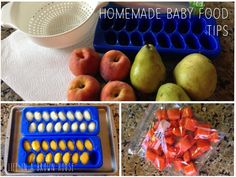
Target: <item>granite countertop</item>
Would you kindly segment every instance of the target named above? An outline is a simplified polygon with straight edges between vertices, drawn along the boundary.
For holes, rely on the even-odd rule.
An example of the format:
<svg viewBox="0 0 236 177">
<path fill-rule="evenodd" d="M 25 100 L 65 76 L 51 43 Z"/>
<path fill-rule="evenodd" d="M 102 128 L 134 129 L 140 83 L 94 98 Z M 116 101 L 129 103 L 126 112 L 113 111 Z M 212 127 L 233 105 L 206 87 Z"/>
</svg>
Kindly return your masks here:
<svg viewBox="0 0 236 177">
<path fill-rule="evenodd" d="M 22 103 L 16 104 L 7 104 L 3 103 L 5 104 L 1 104 L 1 143 L 1 176 L 6 175 L 5 173 L 4 160 L 4 156 L 5 142 L 7 126 L 8 121 L 10 112 L 12 107 L 17 106 L 28 106 L 33 105 L 31 106 L 40 105 L 46 105 L 44 104 L 26 104 Z M 110 106 L 111 110 L 114 120 L 115 127 L 117 135 L 115 138 L 117 139 L 118 145 L 118 149 L 120 145 L 119 140 L 119 105 L 117 104 L 78 104 L 81 105 L 95 105 L 93 106 L 100 105 L 106 105 Z M 46 104 L 49 105 L 79 105 L 77 104 Z M 118 171 L 116 175 L 117 177 L 119 173 L 119 164 L 118 167 Z M 119 154 L 118 157 L 119 159 Z"/>
<path fill-rule="evenodd" d="M 218 8 L 227 8 L 229 12 L 229 16 L 226 20 L 218 19 L 217 22 L 220 25 L 227 25 L 229 34 L 227 37 L 223 37 L 222 32 L 220 32 L 220 38 L 222 49 L 220 56 L 216 59 L 213 62 L 216 67 L 217 72 L 218 76 L 218 82 L 217 87 L 215 93 L 208 99 L 210 100 L 225 101 L 233 101 L 234 99 L 234 3 L 232 2 L 206 2 L 206 7 L 213 8 L 217 7 Z M 4 101 L 20 101 L 23 99 L 13 91 L 7 84 L 2 81 L 1 84 L 1 99 Z M 1 31 L 1 39 L 5 38 L 15 30 L 11 29 L 2 28 Z"/>
<path fill-rule="evenodd" d="M 225 136 L 222 140 L 218 145 L 215 153 L 210 156 L 210 157 L 203 166 L 200 171 L 200 175 L 209 176 L 218 176 L 227 175 L 234 176 L 234 115 L 234 109 L 233 104 L 192 104 L 193 111 L 196 116 L 206 120 L 207 122 L 211 123 L 212 127 L 225 134 Z M 137 176 L 135 175 L 144 176 L 166 176 L 171 175 L 168 171 L 159 172 L 155 169 L 153 165 L 136 155 L 133 156 L 128 154 L 128 148 L 132 139 L 133 139 L 135 130 L 142 118 L 144 113 L 148 106 L 148 104 L 122 104 L 122 175 Z"/>
</svg>

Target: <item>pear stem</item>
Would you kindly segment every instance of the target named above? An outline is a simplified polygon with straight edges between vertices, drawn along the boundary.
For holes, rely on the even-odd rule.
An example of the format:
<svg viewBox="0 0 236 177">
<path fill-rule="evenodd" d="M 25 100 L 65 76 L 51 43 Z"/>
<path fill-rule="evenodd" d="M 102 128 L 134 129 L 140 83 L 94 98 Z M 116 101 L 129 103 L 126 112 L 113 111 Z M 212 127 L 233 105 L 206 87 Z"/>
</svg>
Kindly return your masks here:
<svg viewBox="0 0 236 177">
<path fill-rule="evenodd" d="M 150 44 L 146 44 L 149 50 L 151 48 Z"/>
</svg>

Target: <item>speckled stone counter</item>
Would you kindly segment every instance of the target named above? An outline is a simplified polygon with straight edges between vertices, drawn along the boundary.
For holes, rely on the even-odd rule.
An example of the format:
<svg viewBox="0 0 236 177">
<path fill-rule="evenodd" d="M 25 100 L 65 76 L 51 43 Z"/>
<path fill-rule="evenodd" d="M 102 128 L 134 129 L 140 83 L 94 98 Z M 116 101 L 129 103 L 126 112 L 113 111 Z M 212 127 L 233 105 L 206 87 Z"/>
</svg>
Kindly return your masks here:
<svg viewBox="0 0 236 177">
<path fill-rule="evenodd" d="M 225 137 L 223 139 L 217 147 L 216 152 L 207 160 L 205 165 L 200 169 L 200 175 L 209 176 L 234 175 L 234 136 L 234 112 L 233 104 L 195 104 L 191 105 L 196 116 L 201 118 L 212 124 L 212 127 L 216 129 L 225 133 Z M 123 104 L 122 107 L 122 175 L 128 175 L 133 176 L 137 175 L 142 176 L 151 176 L 153 175 L 158 176 L 160 175 L 167 176 L 172 174 L 166 171 L 158 172 L 153 166 L 153 165 L 147 162 L 143 159 L 138 156 L 132 156 L 128 154 L 128 148 L 132 139 L 133 139 L 135 130 L 138 124 L 142 119 L 144 113 L 148 106 L 148 104 Z"/>
<path fill-rule="evenodd" d="M 218 82 L 216 90 L 214 94 L 209 99 L 209 100 L 224 101 L 232 101 L 234 98 L 234 3 L 232 2 L 207 2 L 205 7 L 213 8 L 217 7 L 218 8 L 227 8 L 229 13 L 229 17 L 226 20 L 218 19 L 217 22 L 220 25 L 227 25 L 229 34 L 227 37 L 223 37 L 222 33 L 220 33 L 220 38 L 222 49 L 222 51 L 219 57 L 214 61 L 213 62 L 216 67 L 217 72 L 218 76 Z M 2 82 L 1 87 L 2 92 L 1 93 L 1 99 L 4 101 L 19 101 L 23 99 L 15 93 L 6 83 Z M 1 30 L 1 39 L 5 38 L 15 30 L 3 28 Z"/>
<path fill-rule="evenodd" d="M 46 105 L 44 104 L 1 104 L 1 142 L 1 176 L 4 175 L 5 175 L 4 158 L 5 141 L 6 135 L 7 125 L 9 117 L 10 112 L 12 107 L 17 106 L 26 106 L 33 105 L 31 106 L 40 105 Z M 117 138 L 118 146 L 120 146 L 119 143 L 119 105 L 117 104 L 100 104 L 102 105 L 109 105 L 111 109 L 113 115 L 115 127 L 117 135 L 115 138 Z M 79 105 L 77 104 L 55 104 L 58 105 Z M 96 104 L 79 104 L 82 105 L 96 105 Z M 119 174 L 119 170 L 118 171 L 116 175 L 118 175 Z M 46 104 L 49 105 L 56 105 L 54 104 Z M 119 155 L 118 156 L 119 158 Z M 119 169 L 119 166 L 118 168 Z"/>
</svg>

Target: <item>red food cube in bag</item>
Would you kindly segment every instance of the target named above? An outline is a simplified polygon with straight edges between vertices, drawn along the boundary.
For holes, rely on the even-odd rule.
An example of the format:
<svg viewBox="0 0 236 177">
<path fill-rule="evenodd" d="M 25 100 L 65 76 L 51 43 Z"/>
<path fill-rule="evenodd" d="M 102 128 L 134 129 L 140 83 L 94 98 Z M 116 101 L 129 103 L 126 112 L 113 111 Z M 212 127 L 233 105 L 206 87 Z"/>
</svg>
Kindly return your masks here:
<svg viewBox="0 0 236 177">
<path fill-rule="evenodd" d="M 189 149 L 190 155 L 192 159 L 195 159 L 199 157 L 203 154 L 208 151 L 212 148 L 210 142 L 208 140 L 204 140 L 201 139 L 197 140 L 196 144 Z"/>
<path fill-rule="evenodd" d="M 193 145 L 189 150 L 191 158 L 191 159 L 195 159 L 202 155 L 203 154 L 197 146 L 198 145 Z"/>
<path fill-rule="evenodd" d="M 145 156 L 146 158 L 147 159 L 153 162 L 154 162 L 157 156 L 158 156 L 156 152 L 155 153 L 152 149 L 148 148 L 147 148 Z"/>
<path fill-rule="evenodd" d="M 164 109 L 158 109 L 155 114 L 158 120 L 162 120 L 167 119 L 167 111 Z"/>
<path fill-rule="evenodd" d="M 163 151 L 161 145 L 156 152 L 158 155 L 158 156 L 162 156 L 163 155 Z"/>
<path fill-rule="evenodd" d="M 195 131 L 196 130 L 197 122 L 195 119 L 191 118 L 186 118 L 184 124 L 184 128 L 191 131 Z"/>
<path fill-rule="evenodd" d="M 179 153 L 181 154 L 188 150 L 189 149 L 190 149 L 194 142 L 191 136 L 187 135 L 184 135 L 186 136 L 180 138 L 179 141 L 175 146 L 175 147 L 179 148 Z"/>
<path fill-rule="evenodd" d="M 180 114 L 181 116 L 179 108 L 171 108 L 173 109 L 168 109 L 167 111 L 168 119 L 171 120 L 176 120 L 180 119 Z"/>
<path fill-rule="evenodd" d="M 177 148 L 176 148 L 172 146 L 167 145 L 167 152 L 165 154 L 167 158 L 175 158 L 177 155 Z"/>
<path fill-rule="evenodd" d="M 178 121 L 176 120 L 171 120 L 170 123 L 170 127 L 174 128 L 172 127 L 178 127 L 179 125 Z"/>
<path fill-rule="evenodd" d="M 185 107 L 181 109 L 181 116 L 182 118 L 187 117 L 192 117 L 193 115 L 191 107 Z"/>
<path fill-rule="evenodd" d="M 185 126 L 185 122 L 186 118 L 181 118 L 179 121 L 179 125 L 180 127 L 184 127 Z"/>
<path fill-rule="evenodd" d="M 190 162 L 190 163 L 184 166 L 184 174 L 188 176 L 196 176 L 197 174 L 197 170 L 193 162 Z"/>
<path fill-rule="evenodd" d="M 186 131 L 184 127 L 185 123 L 185 118 L 183 118 L 179 120 L 179 124 L 180 136 L 185 136 L 186 132 L 185 134 Z"/>
<path fill-rule="evenodd" d="M 174 160 L 173 163 L 175 170 L 178 171 L 182 170 L 184 166 L 183 160 L 180 158 L 178 158 Z"/>
<path fill-rule="evenodd" d="M 186 129 L 183 127 L 179 127 L 180 132 L 180 136 L 185 136 L 186 134 Z"/>
<path fill-rule="evenodd" d="M 210 137 L 211 131 L 210 126 L 209 124 L 205 124 L 201 123 L 197 125 L 197 128 L 195 132 L 195 139 L 209 139 Z"/>
<path fill-rule="evenodd" d="M 199 140 L 198 139 L 196 143 L 197 147 L 198 149 L 199 147 L 199 151 L 201 151 L 203 153 L 209 151 L 211 149 L 211 145 L 209 141 L 208 140 L 204 140 L 200 139 Z"/>
<path fill-rule="evenodd" d="M 168 145 L 173 145 L 175 141 L 175 140 L 174 136 L 170 135 L 168 136 L 167 137 L 166 135 L 165 140 Z"/>
<path fill-rule="evenodd" d="M 169 165 L 167 164 L 172 164 L 174 162 L 175 158 L 167 158 L 166 156 L 166 164 Z"/>
<path fill-rule="evenodd" d="M 172 130 L 172 128 L 168 128 L 164 133 L 165 136 L 172 136 L 173 135 Z"/>
<path fill-rule="evenodd" d="M 196 140 L 194 140 L 194 134 L 191 132 L 188 133 L 189 138 L 193 139 L 194 142 L 196 142 Z"/>
<path fill-rule="evenodd" d="M 163 155 L 163 151 L 161 146 L 159 146 L 158 149 L 153 149 L 151 150 L 159 156 Z"/>
<path fill-rule="evenodd" d="M 183 160 L 186 162 L 189 162 L 191 160 L 191 156 L 189 151 L 185 151 L 187 152 L 184 152 L 183 156 Z"/>
<path fill-rule="evenodd" d="M 180 137 L 181 135 L 179 127 L 175 127 L 171 129 L 173 130 L 172 131 L 173 135 Z"/>
<path fill-rule="evenodd" d="M 166 161 L 164 156 L 157 156 L 154 162 L 153 163 L 156 168 L 160 171 L 163 171 L 166 166 Z"/>
</svg>

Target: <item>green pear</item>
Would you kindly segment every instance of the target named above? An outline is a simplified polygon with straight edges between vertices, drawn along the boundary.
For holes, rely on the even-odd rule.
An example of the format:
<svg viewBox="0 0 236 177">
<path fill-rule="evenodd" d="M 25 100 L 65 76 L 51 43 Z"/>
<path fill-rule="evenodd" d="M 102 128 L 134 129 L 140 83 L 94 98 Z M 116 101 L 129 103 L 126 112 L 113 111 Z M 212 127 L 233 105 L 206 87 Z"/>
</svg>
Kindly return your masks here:
<svg viewBox="0 0 236 177">
<path fill-rule="evenodd" d="M 144 46 L 143 46 L 137 54 L 131 68 L 130 75 L 131 84 L 139 91 L 143 93 L 151 93 L 156 92 L 161 83 L 165 80 L 166 73 L 166 69 L 159 54 L 155 48 L 152 44 L 148 44 Z"/>
<path fill-rule="evenodd" d="M 217 75 L 215 67 L 209 59 L 203 55 L 199 53 L 195 53 L 187 56 L 180 61 L 176 66 L 174 70 L 174 75 L 177 85 L 181 86 L 193 100 L 204 100 L 210 97 L 214 92 L 216 88 L 217 80 Z"/>
<path fill-rule="evenodd" d="M 191 101 L 189 97 L 183 89 L 179 86 L 175 84 L 171 83 L 167 83 L 163 85 L 159 88 L 159 89 L 157 93 L 156 100 L 157 101 Z"/>
</svg>

